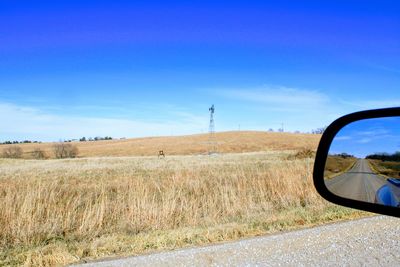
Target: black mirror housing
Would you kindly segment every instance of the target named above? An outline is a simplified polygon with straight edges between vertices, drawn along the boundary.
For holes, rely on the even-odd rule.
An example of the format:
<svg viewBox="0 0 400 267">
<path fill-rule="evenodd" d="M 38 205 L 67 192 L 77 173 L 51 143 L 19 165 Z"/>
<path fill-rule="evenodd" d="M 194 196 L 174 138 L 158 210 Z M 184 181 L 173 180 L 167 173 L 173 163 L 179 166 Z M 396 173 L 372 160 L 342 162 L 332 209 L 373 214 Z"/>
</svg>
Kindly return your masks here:
<svg viewBox="0 0 400 267">
<path fill-rule="evenodd" d="M 363 120 L 381 118 L 400 117 L 400 107 L 391 108 L 371 110 L 363 111 L 350 114 L 342 117 L 336 120 L 329 126 L 327 128 L 321 138 L 319 146 L 316 155 L 313 176 L 314 184 L 318 192 L 322 197 L 331 202 L 340 205 L 361 210 L 387 215 L 398 217 L 400 217 L 400 208 L 392 206 L 384 205 L 347 198 L 341 196 L 333 193 L 328 189 L 324 179 L 325 167 L 327 163 L 328 155 L 332 142 L 341 129 L 352 123 Z M 400 145 L 400 138 L 399 143 Z"/>
</svg>

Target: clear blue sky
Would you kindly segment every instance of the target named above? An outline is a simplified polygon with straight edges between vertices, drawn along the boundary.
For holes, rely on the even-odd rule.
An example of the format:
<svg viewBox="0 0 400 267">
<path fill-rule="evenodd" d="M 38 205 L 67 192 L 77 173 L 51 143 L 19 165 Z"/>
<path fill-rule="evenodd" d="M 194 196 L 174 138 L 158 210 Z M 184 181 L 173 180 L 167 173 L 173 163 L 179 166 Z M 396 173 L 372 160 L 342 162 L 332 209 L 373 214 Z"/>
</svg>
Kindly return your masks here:
<svg viewBox="0 0 400 267">
<path fill-rule="evenodd" d="M 332 1 L 328 4 L 324 1 L 241 1 L 200 1 L 196 3 L 135 1 L 0 1 L 0 141 L 12 139 L 54 140 L 93 136 L 133 137 L 137 136 L 183 134 L 206 132 L 208 125 L 208 108 L 214 103 L 216 107 L 216 131 L 244 129 L 255 130 L 278 129 L 283 122 L 287 131 L 306 131 L 327 125 L 337 117 L 350 112 L 377 107 L 400 106 L 400 3 L 396 1 Z"/>
<path fill-rule="evenodd" d="M 329 153 L 332 154 L 346 153 L 360 158 L 364 158 L 369 155 L 379 153 L 385 153 L 392 154 L 400 150 L 400 117 L 390 117 L 388 118 L 381 118 L 358 121 L 348 125 L 339 131 L 332 144 Z"/>
</svg>

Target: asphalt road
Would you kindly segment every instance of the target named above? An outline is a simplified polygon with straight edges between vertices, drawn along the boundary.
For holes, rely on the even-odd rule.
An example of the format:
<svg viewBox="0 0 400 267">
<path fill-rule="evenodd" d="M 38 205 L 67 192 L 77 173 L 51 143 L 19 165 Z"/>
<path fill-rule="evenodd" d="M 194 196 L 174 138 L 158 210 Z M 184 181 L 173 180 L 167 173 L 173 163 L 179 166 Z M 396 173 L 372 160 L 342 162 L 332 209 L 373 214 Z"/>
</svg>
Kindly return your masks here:
<svg viewBox="0 0 400 267">
<path fill-rule="evenodd" d="M 183 266 L 400 266 L 400 255 L 399 251 L 400 243 L 400 219 L 382 216 L 375 217 L 347 222 L 331 224 L 323 226 L 273 235 L 249 239 L 240 241 L 205 247 L 185 249 L 142 256 L 91 263 L 78 266 L 83 267 L 90 267 L 94 266 L 105 267 L 136 266 L 170 266 L 174 267 Z"/>
<path fill-rule="evenodd" d="M 375 195 L 378 189 L 383 186 L 386 182 L 386 178 L 375 174 L 370 168 L 367 160 L 363 159 L 359 159 L 355 164 L 352 169 L 345 173 L 325 181 L 327 188 L 333 193 L 337 195 L 341 196 L 345 198 L 375 203 Z"/>
</svg>

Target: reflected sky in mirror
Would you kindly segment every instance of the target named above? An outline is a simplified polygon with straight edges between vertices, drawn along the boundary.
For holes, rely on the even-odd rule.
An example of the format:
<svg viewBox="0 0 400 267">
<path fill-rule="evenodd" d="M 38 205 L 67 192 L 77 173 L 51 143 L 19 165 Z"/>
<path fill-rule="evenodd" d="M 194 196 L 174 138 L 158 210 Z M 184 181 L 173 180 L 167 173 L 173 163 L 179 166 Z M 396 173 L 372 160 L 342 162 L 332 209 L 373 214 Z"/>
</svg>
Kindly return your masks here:
<svg viewBox="0 0 400 267">
<path fill-rule="evenodd" d="M 388 117 L 386 118 L 376 118 L 357 121 L 350 124 L 341 129 L 332 142 L 330 149 L 329 154 L 334 154 L 347 153 L 359 158 L 364 158 L 369 155 L 377 153 L 393 153 L 400 150 L 400 117 Z"/>
</svg>

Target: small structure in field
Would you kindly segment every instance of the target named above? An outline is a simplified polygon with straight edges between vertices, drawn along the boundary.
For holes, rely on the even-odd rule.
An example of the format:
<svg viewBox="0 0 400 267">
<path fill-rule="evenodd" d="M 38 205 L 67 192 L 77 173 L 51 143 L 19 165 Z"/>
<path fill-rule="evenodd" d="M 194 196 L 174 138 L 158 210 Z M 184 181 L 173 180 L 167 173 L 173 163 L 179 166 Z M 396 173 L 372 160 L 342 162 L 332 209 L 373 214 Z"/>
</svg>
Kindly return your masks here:
<svg viewBox="0 0 400 267">
<path fill-rule="evenodd" d="M 163 157 L 161 158 L 165 158 L 165 155 L 163 150 L 160 150 L 158 156 L 158 158 Z"/>
</svg>

